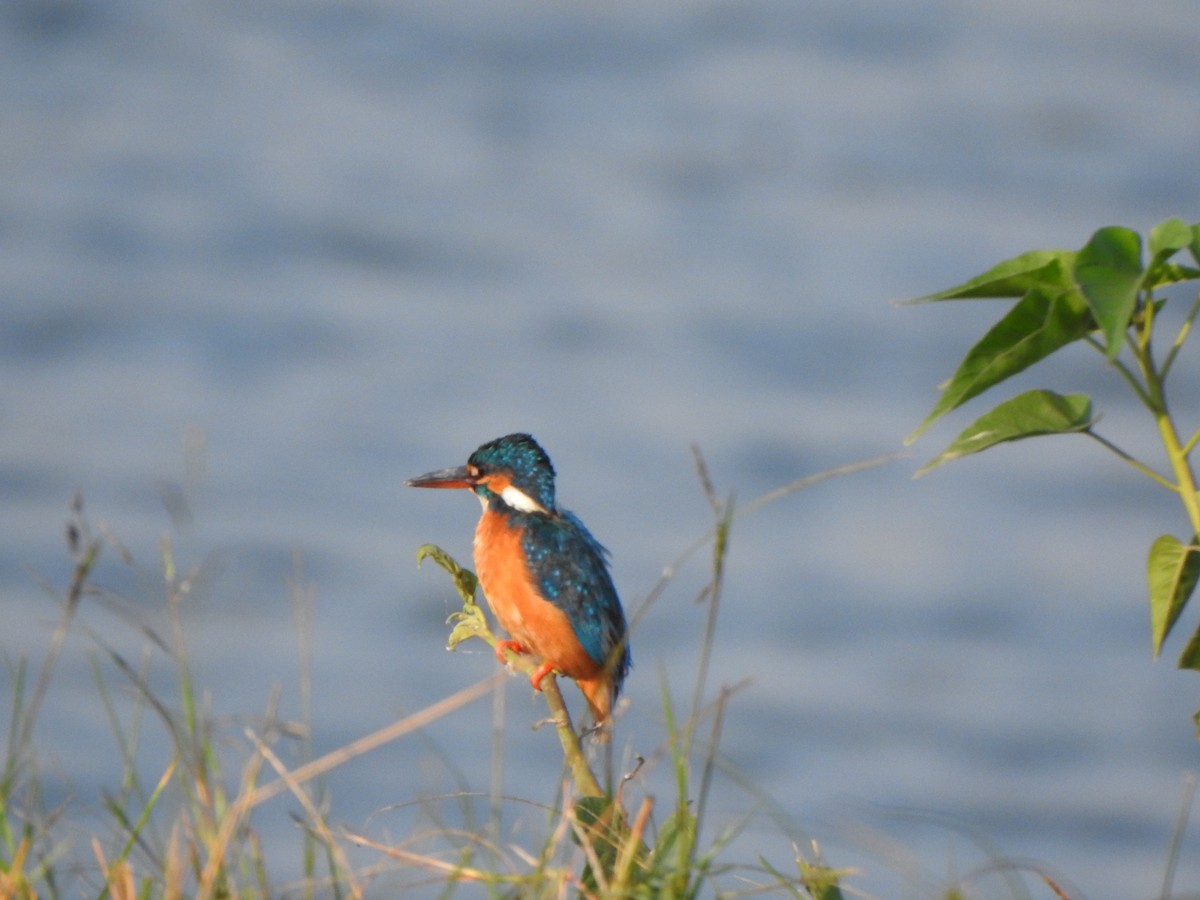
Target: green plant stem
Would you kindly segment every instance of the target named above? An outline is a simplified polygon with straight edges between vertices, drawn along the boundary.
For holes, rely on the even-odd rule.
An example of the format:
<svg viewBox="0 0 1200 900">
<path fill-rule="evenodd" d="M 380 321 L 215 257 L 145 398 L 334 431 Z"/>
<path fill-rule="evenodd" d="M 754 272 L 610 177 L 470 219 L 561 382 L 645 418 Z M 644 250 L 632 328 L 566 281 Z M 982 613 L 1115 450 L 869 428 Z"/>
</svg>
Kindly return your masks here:
<svg viewBox="0 0 1200 900">
<path fill-rule="evenodd" d="M 1138 339 L 1134 345 L 1134 353 L 1146 384 L 1147 402 L 1158 428 L 1175 479 L 1174 488 L 1178 493 L 1190 521 L 1193 535 L 1200 533 L 1200 500 L 1197 496 L 1196 480 L 1189 461 L 1187 448 L 1181 441 L 1167 404 L 1163 373 L 1157 369 L 1154 363 L 1150 331 L 1153 325 L 1153 303 L 1146 303 L 1147 315 L 1138 332 Z"/>
<path fill-rule="evenodd" d="M 571 774 L 577 788 L 584 797 L 603 797 L 604 793 L 589 765 L 578 735 L 573 725 L 554 673 L 550 673 L 542 678 L 540 687 L 552 715 L 552 719 L 564 753 L 564 761 Z M 508 650 L 505 655 L 508 662 L 516 671 L 529 676 L 536 668 L 532 659 Z M 472 635 L 485 641 L 494 649 L 498 640 L 485 623 Z"/>
<path fill-rule="evenodd" d="M 1152 401 L 1146 388 L 1140 383 L 1135 375 L 1119 358 L 1110 363 L 1127 383 L 1131 389 L 1148 408 Z M 1083 339 L 1086 343 L 1102 355 L 1106 355 L 1105 346 L 1090 335 L 1086 335 Z M 1138 353 L 1138 347 L 1130 341 L 1135 357 Z"/>
<path fill-rule="evenodd" d="M 1183 446 L 1183 452 L 1190 456 L 1190 454 L 1195 447 L 1198 441 L 1200 441 L 1200 429 L 1197 429 Z"/>
<path fill-rule="evenodd" d="M 1178 491 L 1176 484 L 1137 459 L 1121 448 L 1089 428 L 1083 433 L 1099 443 L 1136 469 L 1172 492 Z"/>
<path fill-rule="evenodd" d="M 1161 368 L 1161 374 L 1164 381 L 1169 372 L 1179 351 L 1190 332 L 1193 323 L 1196 317 L 1200 312 L 1200 293 L 1198 293 L 1165 359 Z"/>
<path fill-rule="evenodd" d="M 1190 774 L 1185 779 L 1184 788 L 1175 825 L 1173 830 L 1166 868 L 1164 875 L 1162 890 L 1160 896 L 1164 898 L 1170 897 L 1173 892 L 1175 874 L 1179 859 L 1184 836 L 1187 830 L 1188 821 L 1197 786 L 1195 774 Z"/>
<path fill-rule="evenodd" d="M 1195 477 L 1190 465 L 1187 452 L 1181 443 L 1173 421 L 1165 409 L 1156 414 L 1156 419 L 1172 468 L 1177 480 L 1176 487 L 1191 523 L 1193 535 L 1200 534 L 1200 498 L 1198 498 Z"/>
<path fill-rule="evenodd" d="M 32 739 L 33 728 L 49 686 L 50 680 L 82 598 L 87 590 L 89 578 L 103 546 L 102 539 L 89 537 L 85 545 L 75 555 L 75 562 L 70 583 L 66 592 L 62 613 L 51 640 L 50 648 L 40 670 L 31 699 L 24 712 L 24 717 L 16 739 L 11 745 L 16 749 L 9 754 L 9 768 L 28 749 Z M 11 773 L 6 771 L 6 780 Z"/>
<path fill-rule="evenodd" d="M 604 793 L 588 764 L 577 734 L 574 729 L 555 676 L 553 672 L 542 679 L 541 688 L 552 714 L 556 730 L 564 751 L 564 757 L 569 767 L 577 788 L 582 795 L 590 797 L 603 797 Z"/>
</svg>

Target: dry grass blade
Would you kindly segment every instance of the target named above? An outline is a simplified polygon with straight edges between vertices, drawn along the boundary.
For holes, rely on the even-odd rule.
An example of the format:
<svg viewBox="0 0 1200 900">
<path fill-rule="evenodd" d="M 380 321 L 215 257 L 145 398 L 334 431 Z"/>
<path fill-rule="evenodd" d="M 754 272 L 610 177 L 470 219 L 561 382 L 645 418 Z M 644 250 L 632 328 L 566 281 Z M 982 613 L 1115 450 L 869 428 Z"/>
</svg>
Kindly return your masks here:
<svg viewBox="0 0 1200 900">
<path fill-rule="evenodd" d="M 295 779 L 275 753 L 254 734 L 248 731 L 247 735 L 254 744 L 257 750 L 267 761 L 286 784 L 291 792 L 300 802 L 321 839 L 337 859 L 339 867 L 345 875 L 351 894 L 354 898 L 362 898 L 362 889 L 356 879 L 343 851 L 335 839 L 324 818 L 302 786 Z"/>
<path fill-rule="evenodd" d="M 410 733 L 416 731 L 485 695 L 506 679 L 506 673 L 501 671 L 392 724 L 380 729 L 298 768 L 291 772 L 291 780 L 300 784 Z M 246 811 L 288 789 L 289 783 L 282 778 L 255 790 L 237 803 Z"/>
<path fill-rule="evenodd" d="M 508 874 L 467 866 L 460 862 L 450 862 L 436 857 L 407 850 L 397 846 L 384 844 L 359 833 L 347 832 L 343 836 L 348 840 L 360 846 L 375 850 L 395 860 L 414 867 L 446 876 L 457 882 L 472 882 L 492 884 L 520 884 L 528 881 L 528 876 L 517 874 Z"/>
<path fill-rule="evenodd" d="M 423 727 L 436 720 L 487 694 L 507 676 L 501 672 L 476 683 L 422 710 L 327 754 L 292 771 L 287 778 L 282 777 L 264 786 L 241 794 L 225 816 L 215 844 L 216 851 L 210 855 L 202 880 L 205 884 L 213 884 L 224 858 L 223 850 L 246 815 L 256 806 L 287 790 L 304 783 L 353 759 Z"/>
</svg>

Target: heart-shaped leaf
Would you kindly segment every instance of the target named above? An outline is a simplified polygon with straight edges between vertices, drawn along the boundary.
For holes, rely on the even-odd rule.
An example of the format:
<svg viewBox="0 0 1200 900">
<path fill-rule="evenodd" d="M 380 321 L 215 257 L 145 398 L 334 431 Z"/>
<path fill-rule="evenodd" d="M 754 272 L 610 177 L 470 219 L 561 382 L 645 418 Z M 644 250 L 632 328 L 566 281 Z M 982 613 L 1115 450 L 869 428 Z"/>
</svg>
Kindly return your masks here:
<svg viewBox="0 0 1200 900">
<path fill-rule="evenodd" d="M 1141 261 L 1141 239 L 1137 232 L 1117 225 L 1098 230 L 1078 253 L 1073 270 L 1074 277 L 1105 337 L 1106 352 L 1110 360 L 1115 359 L 1122 345 L 1125 333 L 1136 307 L 1137 296 L 1143 277 Z"/>
</svg>

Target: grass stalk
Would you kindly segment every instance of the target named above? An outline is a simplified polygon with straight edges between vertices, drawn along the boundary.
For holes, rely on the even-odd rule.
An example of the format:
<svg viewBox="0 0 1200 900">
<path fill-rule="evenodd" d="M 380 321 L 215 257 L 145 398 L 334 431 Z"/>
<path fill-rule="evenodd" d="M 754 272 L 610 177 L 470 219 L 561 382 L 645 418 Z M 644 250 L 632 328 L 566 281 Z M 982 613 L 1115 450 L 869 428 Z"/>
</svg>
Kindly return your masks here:
<svg viewBox="0 0 1200 900">
<path fill-rule="evenodd" d="M 73 571 L 65 594 L 61 615 L 50 640 L 50 646 L 39 673 L 31 699 L 21 718 L 20 726 L 13 732 L 18 735 L 15 744 L 15 752 L 10 753 L 9 760 L 19 759 L 28 749 L 32 738 L 32 732 L 68 633 L 82 599 L 88 589 L 89 578 L 99 558 L 103 545 L 102 538 L 92 536 L 83 517 L 82 495 L 76 494 L 72 503 L 73 518 L 67 528 L 68 544 L 74 558 Z"/>
</svg>

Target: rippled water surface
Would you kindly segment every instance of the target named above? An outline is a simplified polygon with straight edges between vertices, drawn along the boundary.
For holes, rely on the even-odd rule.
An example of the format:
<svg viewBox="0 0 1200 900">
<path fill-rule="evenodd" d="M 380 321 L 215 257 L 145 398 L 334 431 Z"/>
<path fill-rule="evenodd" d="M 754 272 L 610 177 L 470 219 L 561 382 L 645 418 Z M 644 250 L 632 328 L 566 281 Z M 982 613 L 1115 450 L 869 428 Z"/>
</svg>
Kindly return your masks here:
<svg viewBox="0 0 1200 900">
<path fill-rule="evenodd" d="M 111 669 L 106 647 L 136 660 L 147 639 L 112 607 L 158 615 L 164 533 L 184 566 L 207 562 L 184 613 L 197 677 L 219 717 L 260 713 L 277 683 L 284 716 L 300 714 L 299 654 L 286 582 L 299 560 L 316 594 L 311 643 L 315 750 L 322 753 L 486 676 L 495 666 L 486 649 L 445 654 L 445 617 L 455 606 L 444 577 L 413 565 L 416 546 L 432 540 L 467 560 L 477 505 L 464 495 L 405 490 L 404 477 L 462 461 L 477 444 L 514 429 L 534 432 L 558 465 L 560 494 L 613 552 L 615 578 L 631 611 L 711 520 L 688 445 L 701 447 L 719 491 L 741 501 L 825 468 L 898 449 L 970 342 L 1002 306 L 896 307 L 890 301 L 942 289 L 1026 248 L 1081 245 L 1097 226 L 1200 218 L 1195 156 L 1200 129 L 1200 30 L 1191 4 L 964 2 L 437 3 L 15 0 L 0 15 L 0 566 L 6 656 L 43 660 L 58 610 L 39 580 L 61 589 L 70 574 L 61 534 L 74 490 L 135 558 L 132 569 L 108 551 L 96 579 L 113 593 L 86 601 L 58 668 L 36 736 L 45 765 L 91 808 L 116 771 L 113 732 L 97 702 L 89 656 Z M 1007 858 L 1040 861 L 1079 897 L 1156 897 L 1185 780 L 1198 764 L 1191 715 L 1200 702 L 1194 678 L 1150 657 L 1142 569 L 1150 540 L 1183 524 L 1170 498 L 1081 438 L 1007 447 L 912 482 L 911 472 L 964 425 L 967 413 L 917 443 L 915 455 L 799 493 L 736 522 L 710 678 L 713 689 L 751 679 L 728 707 L 723 755 L 836 864 L 862 867 L 856 886 L 890 897 L 912 882 L 898 842 L 935 883 L 982 861 L 973 835 Z M 490 706 L 485 700 L 335 773 L 331 818 L 359 828 L 382 806 L 489 781 Z M 622 766 L 662 741 L 662 681 L 686 701 L 703 628 L 704 551 L 691 560 L 641 621 L 617 748 Z M 552 803 L 557 757 L 550 734 L 526 730 L 543 709 L 516 680 L 506 687 L 505 792 Z M 1080 349 L 1021 384 L 1093 391 L 1110 434 L 1133 450 L 1154 452 L 1117 379 Z M 729 856 L 787 866 L 792 836 L 761 815 Z M 712 834 L 758 804 L 731 779 L 718 779 Z M 264 805 L 255 824 L 291 855 L 294 802 Z M 1183 418 L 1196 406 L 1195 350 L 1182 356 L 1175 400 Z M 1186 834 L 1176 888 L 1200 885 L 1200 838 Z M 166 765 L 150 722 L 140 760 L 151 779 Z M 659 763 L 642 782 L 666 804 L 671 774 Z M 169 687 L 171 666 L 156 656 L 150 677 Z"/>
</svg>

